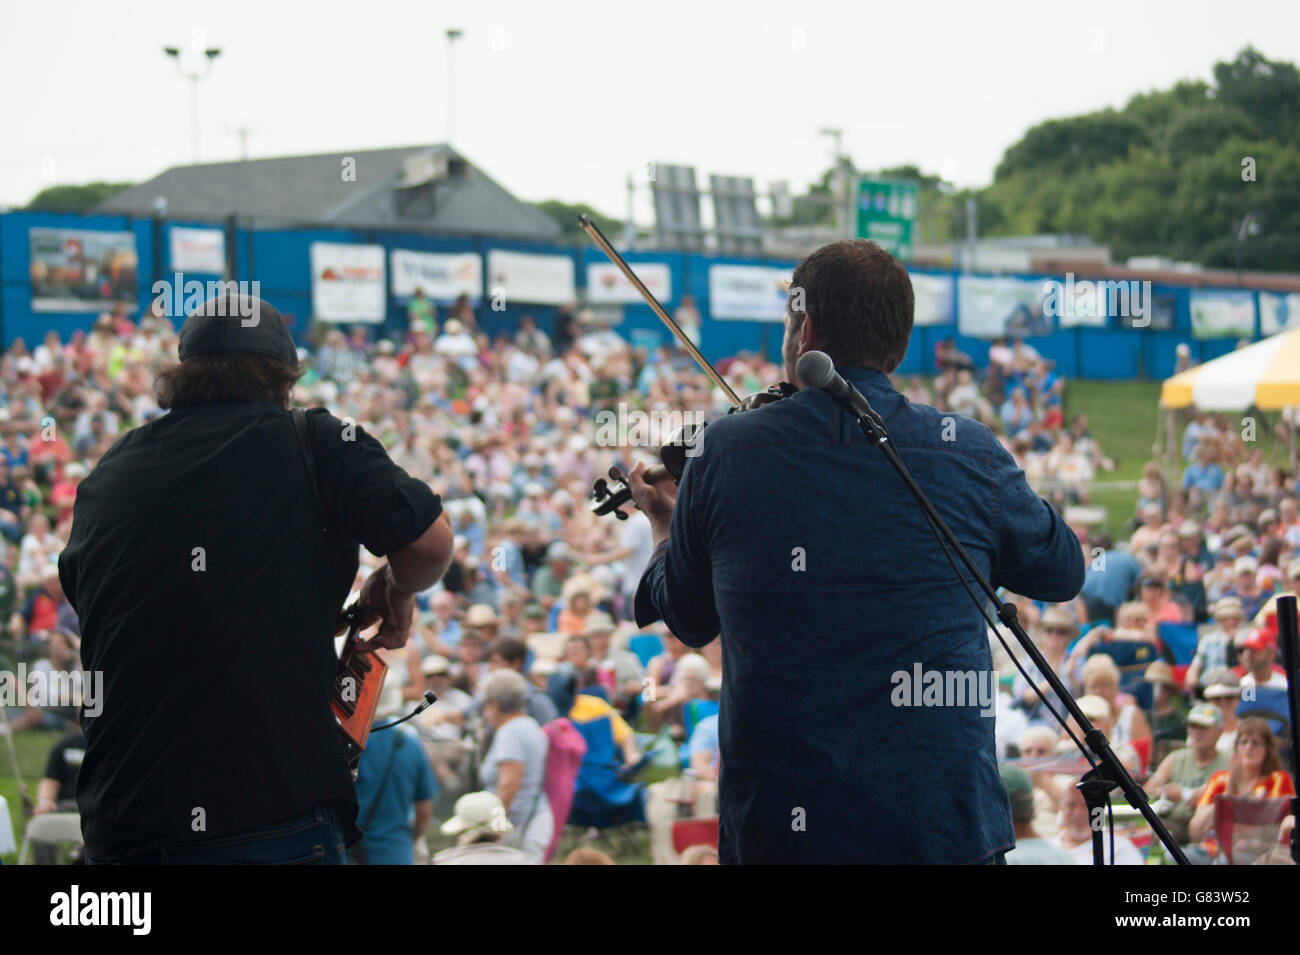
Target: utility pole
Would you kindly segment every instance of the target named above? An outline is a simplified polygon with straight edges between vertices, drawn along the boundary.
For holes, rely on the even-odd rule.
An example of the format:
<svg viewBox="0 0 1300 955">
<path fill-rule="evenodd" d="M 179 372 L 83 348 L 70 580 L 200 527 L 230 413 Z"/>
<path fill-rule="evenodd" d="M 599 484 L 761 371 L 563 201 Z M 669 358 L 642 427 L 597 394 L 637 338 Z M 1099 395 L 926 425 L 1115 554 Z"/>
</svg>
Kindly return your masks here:
<svg viewBox="0 0 1300 955">
<path fill-rule="evenodd" d="M 835 169 L 832 185 L 832 193 L 838 197 L 844 197 L 847 193 L 847 177 L 842 152 L 842 142 L 843 132 L 840 128 L 824 127 L 819 130 L 820 135 L 832 137 L 834 142 L 833 155 Z M 847 212 L 847 203 L 835 202 L 836 216 L 836 234 L 845 237 L 848 233 Z"/>
</svg>

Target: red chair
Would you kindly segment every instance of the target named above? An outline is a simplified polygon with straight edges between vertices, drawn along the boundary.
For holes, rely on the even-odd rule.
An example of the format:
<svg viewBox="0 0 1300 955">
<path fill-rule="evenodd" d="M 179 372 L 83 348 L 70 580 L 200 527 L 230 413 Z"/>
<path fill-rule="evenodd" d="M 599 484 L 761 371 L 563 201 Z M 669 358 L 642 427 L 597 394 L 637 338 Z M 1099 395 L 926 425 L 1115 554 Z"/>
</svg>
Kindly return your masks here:
<svg viewBox="0 0 1300 955">
<path fill-rule="evenodd" d="M 672 829 L 672 839 L 674 850 L 679 855 L 688 847 L 696 845 L 707 845 L 715 849 L 718 845 L 719 833 L 719 817 L 697 817 L 673 821 Z"/>
<path fill-rule="evenodd" d="M 1290 797 L 1255 798 L 1220 796 L 1215 801 L 1215 815 L 1216 839 L 1221 853 L 1230 865 L 1248 865 L 1269 850 L 1277 841 L 1281 822 L 1289 813 Z"/>
<path fill-rule="evenodd" d="M 1140 760 L 1140 776 L 1145 775 L 1150 766 L 1151 751 L 1153 742 L 1151 737 L 1142 737 L 1144 738 L 1130 740 L 1130 743 Z"/>
</svg>

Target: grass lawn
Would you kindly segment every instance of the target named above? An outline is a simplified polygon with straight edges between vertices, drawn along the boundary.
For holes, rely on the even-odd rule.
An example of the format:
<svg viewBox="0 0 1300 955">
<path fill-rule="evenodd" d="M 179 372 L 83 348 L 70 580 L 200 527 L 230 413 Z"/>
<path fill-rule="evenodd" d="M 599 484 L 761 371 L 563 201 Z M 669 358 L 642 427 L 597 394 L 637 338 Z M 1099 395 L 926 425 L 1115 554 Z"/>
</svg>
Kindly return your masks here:
<svg viewBox="0 0 1300 955">
<path fill-rule="evenodd" d="M 1098 481 L 1138 481 L 1147 463 L 1155 458 L 1154 447 L 1159 409 L 1160 384 L 1156 382 L 1128 381 L 1069 381 L 1065 396 L 1065 410 L 1067 423 L 1075 414 L 1084 413 L 1088 417 L 1092 434 L 1103 455 L 1115 461 L 1116 471 L 1095 476 Z M 1117 541 L 1127 537 L 1126 523 L 1135 513 L 1138 493 L 1134 488 L 1127 490 L 1097 490 L 1091 494 L 1093 504 L 1107 509 L 1106 531 Z"/>
<path fill-rule="evenodd" d="M 63 734 L 55 730 L 22 732 L 15 735 L 14 742 L 20 769 L 29 794 L 34 800 L 37 785 L 44 773 L 46 760 L 50 751 Z M 7 801 L 16 843 L 21 847 L 26 821 L 22 810 L 18 782 L 14 777 L 12 765 L 6 744 L 0 739 L 0 793 Z M 17 862 L 17 852 L 0 857 L 6 866 Z"/>
</svg>

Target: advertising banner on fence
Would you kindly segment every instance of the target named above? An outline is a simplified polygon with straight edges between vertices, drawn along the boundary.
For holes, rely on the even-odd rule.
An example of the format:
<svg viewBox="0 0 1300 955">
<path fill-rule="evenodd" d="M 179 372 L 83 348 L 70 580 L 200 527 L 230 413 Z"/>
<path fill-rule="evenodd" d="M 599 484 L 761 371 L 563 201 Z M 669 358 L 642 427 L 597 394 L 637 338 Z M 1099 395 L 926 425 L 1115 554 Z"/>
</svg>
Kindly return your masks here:
<svg viewBox="0 0 1300 955">
<path fill-rule="evenodd" d="M 30 262 L 29 274 L 32 292 L 32 310 L 39 312 L 91 312 L 110 309 L 117 303 L 125 303 L 134 308 L 138 299 L 138 260 L 134 232 L 125 232 L 31 228 L 29 232 Z"/>
<path fill-rule="evenodd" d="M 1241 337 L 1248 338 L 1253 336 L 1255 315 L 1253 294 L 1247 291 L 1209 291 L 1193 290 L 1190 296 L 1190 308 L 1192 333 L 1195 338 Z"/>
<path fill-rule="evenodd" d="M 384 321 L 386 308 L 385 259 L 383 246 L 314 242 L 310 247 L 313 316 L 318 320 L 330 322 L 348 321 L 376 323 Z"/>
<path fill-rule="evenodd" d="M 573 259 L 566 255 L 535 254 L 493 249 L 487 253 L 488 293 L 494 300 L 502 296 L 507 303 L 516 302 L 551 305 L 558 305 L 575 299 L 575 271 Z"/>
<path fill-rule="evenodd" d="M 1044 312 L 1045 289 L 1043 281 L 1001 277 L 959 276 L 958 281 L 958 324 L 961 334 L 973 337 L 991 339 L 1006 336 L 1039 336 L 1053 332 L 1051 319 Z"/>
<path fill-rule="evenodd" d="M 709 270 L 709 282 L 710 296 L 709 311 L 713 319 L 731 320 L 744 319 L 766 321 L 782 321 L 786 310 L 788 285 L 792 277 L 792 269 L 767 266 L 743 265 L 710 265 Z"/>
<path fill-rule="evenodd" d="M 909 273 L 915 300 L 914 324 L 919 326 L 952 324 L 954 318 L 954 282 L 952 276 L 917 273 Z"/>
<path fill-rule="evenodd" d="M 1267 337 L 1289 329 L 1300 327 L 1300 293 L 1279 293 L 1259 291 L 1260 333 L 1262 337 Z"/>
<path fill-rule="evenodd" d="M 403 300 L 413 297 L 416 287 L 421 289 L 426 297 L 437 302 L 452 303 L 462 294 L 467 294 L 472 302 L 479 300 L 482 294 L 482 276 L 481 259 L 477 253 L 430 253 L 395 249 L 391 252 L 392 288 L 394 297 Z"/>
<path fill-rule="evenodd" d="M 172 271 L 184 273 L 194 272 L 224 275 L 226 270 L 225 233 L 219 229 L 180 227 L 174 226 L 170 229 L 170 267 Z"/>
<path fill-rule="evenodd" d="M 643 298 L 632 283 L 615 264 L 606 263 L 589 263 L 586 268 L 587 292 L 587 303 L 593 305 L 644 303 Z M 666 263 L 644 262 L 628 263 L 650 293 L 663 305 L 667 306 L 672 297 L 671 269 Z"/>
</svg>

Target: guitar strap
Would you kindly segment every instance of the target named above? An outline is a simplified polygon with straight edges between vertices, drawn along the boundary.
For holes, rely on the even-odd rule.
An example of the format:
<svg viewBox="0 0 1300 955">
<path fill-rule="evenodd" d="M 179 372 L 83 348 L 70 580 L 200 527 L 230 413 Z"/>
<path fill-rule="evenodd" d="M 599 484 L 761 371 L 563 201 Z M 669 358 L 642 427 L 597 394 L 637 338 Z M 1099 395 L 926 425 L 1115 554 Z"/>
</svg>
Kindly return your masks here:
<svg viewBox="0 0 1300 955">
<path fill-rule="evenodd" d="M 295 407 L 291 412 L 296 438 L 307 474 L 317 518 L 323 532 L 328 533 L 319 496 L 314 456 L 311 450 L 310 435 L 306 409 Z"/>
</svg>

